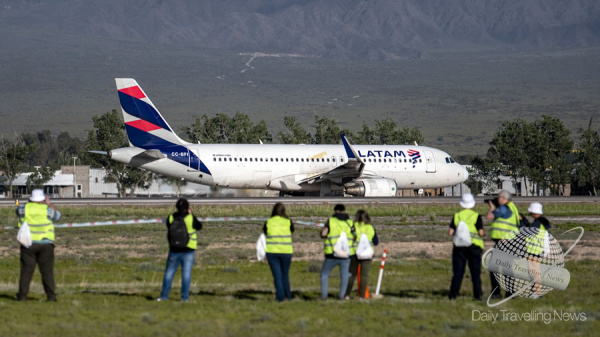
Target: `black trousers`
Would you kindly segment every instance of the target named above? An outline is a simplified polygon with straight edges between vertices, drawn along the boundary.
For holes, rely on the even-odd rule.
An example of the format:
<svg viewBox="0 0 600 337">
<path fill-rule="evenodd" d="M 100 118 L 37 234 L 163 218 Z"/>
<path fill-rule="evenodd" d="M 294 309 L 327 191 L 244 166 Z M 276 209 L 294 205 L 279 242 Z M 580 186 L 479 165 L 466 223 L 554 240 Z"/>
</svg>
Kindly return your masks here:
<svg viewBox="0 0 600 337">
<path fill-rule="evenodd" d="M 490 272 L 491 285 L 491 289 L 492 293 L 491 292 L 492 297 L 501 297 L 501 289 L 500 284 L 497 280 L 494 275 L 494 273 Z M 506 297 L 510 297 L 512 295 L 512 291 L 508 289 L 506 291 Z M 495 245 L 494 247 L 496 248 L 498 243 L 501 239 L 493 239 Z M 505 280 L 505 284 L 508 288 L 508 283 L 506 279 Z"/>
<path fill-rule="evenodd" d="M 482 294 L 481 277 L 480 278 L 481 268 L 481 263 L 482 249 L 474 244 L 468 247 L 454 247 L 452 253 L 453 278 L 451 284 L 449 298 L 452 299 L 456 298 L 460 290 L 467 263 L 468 264 L 471 275 L 473 286 L 473 294 L 475 298 L 481 298 Z"/>
<path fill-rule="evenodd" d="M 31 281 L 35 268 L 36 264 L 38 264 L 42 279 L 43 287 L 48 300 L 56 300 L 54 277 L 53 269 L 54 265 L 54 244 L 39 244 L 33 243 L 30 248 L 25 248 L 21 245 L 20 254 L 20 260 L 21 268 L 20 272 L 19 291 L 17 295 L 17 300 L 25 300 L 29 291 Z"/>
</svg>

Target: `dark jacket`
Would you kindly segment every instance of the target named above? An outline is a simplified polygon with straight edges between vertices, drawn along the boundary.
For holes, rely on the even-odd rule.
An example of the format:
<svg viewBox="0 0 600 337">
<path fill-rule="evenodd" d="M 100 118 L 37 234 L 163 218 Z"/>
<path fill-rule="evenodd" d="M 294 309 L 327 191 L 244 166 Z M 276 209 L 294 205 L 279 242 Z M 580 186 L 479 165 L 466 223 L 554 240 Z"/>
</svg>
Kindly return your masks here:
<svg viewBox="0 0 600 337">
<path fill-rule="evenodd" d="M 194 250 L 195 249 L 187 248 L 180 248 L 170 247 L 170 252 L 178 253 L 181 252 L 193 252 Z M 192 227 L 197 231 L 201 230 L 203 225 L 202 224 L 194 215 L 193 217 L 193 223 Z M 179 217 L 184 218 L 190 213 L 186 213 L 188 212 L 182 213 L 177 212 L 172 215 L 174 219 Z M 171 223 L 169 222 L 169 218 L 167 218 L 166 225 L 167 229 L 170 227 Z"/>
</svg>

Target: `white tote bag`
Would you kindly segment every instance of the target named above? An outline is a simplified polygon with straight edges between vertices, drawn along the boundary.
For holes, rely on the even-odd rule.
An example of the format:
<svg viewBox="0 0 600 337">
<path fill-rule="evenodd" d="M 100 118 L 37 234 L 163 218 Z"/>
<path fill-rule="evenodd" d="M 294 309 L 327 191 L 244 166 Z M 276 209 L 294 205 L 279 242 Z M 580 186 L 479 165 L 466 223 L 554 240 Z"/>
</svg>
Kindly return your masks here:
<svg viewBox="0 0 600 337">
<path fill-rule="evenodd" d="M 464 221 L 460 221 L 458 225 L 457 226 L 453 241 L 454 241 L 454 245 L 457 247 L 467 247 L 471 246 L 472 243 L 471 234 L 466 223 Z"/>
<path fill-rule="evenodd" d="M 20 244 L 26 248 L 27 248 L 31 247 L 32 243 L 31 235 L 29 227 L 27 223 L 23 222 L 21 225 L 17 234 L 17 240 Z"/>
<path fill-rule="evenodd" d="M 362 233 L 359 240 L 356 252 L 357 259 L 362 260 L 368 260 L 372 259 L 374 255 L 374 251 L 368 238 L 366 234 Z"/>
<path fill-rule="evenodd" d="M 350 255 L 350 249 L 348 240 L 347 236 L 345 232 L 342 232 L 339 238 L 334 247 L 334 251 L 333 253 L 335 257 L 342 258 L 348 258 Z"/>
<path fill-rule="evenodd" d="M 257 257 L 258 261 L 262 261 L 265 259 L 266 255 L 266 237 L 264 233 L 259 236 L 259 237 L 256 244 Z"/>
</svg>

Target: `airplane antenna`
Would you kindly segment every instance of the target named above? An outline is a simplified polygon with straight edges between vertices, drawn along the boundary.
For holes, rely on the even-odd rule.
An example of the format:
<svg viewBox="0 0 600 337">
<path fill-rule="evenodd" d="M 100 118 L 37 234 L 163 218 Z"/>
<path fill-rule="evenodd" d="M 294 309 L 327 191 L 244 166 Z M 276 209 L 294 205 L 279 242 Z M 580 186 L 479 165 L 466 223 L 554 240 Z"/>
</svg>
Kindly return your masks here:
<svg viewBox="0 0 600 337">
<path fill-rule="evenodd" d="M 259 138 L 259 141 L 260 145 L 263 145 L 263 143 Z"/>
<path fill-rule="evenodd" d="M 414 142 L 415 146 L 419 146 L 417 142 L 416 141 Z"/>
</svg>

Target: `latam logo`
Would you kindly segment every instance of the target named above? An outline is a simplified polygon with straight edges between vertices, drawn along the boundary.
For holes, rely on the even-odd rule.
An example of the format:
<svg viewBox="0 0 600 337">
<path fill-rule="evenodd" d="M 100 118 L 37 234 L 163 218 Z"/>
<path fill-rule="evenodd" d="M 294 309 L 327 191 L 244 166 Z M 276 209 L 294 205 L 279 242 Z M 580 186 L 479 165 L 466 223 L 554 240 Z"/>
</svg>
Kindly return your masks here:
<svg viewBox="0 0 600 337">
<path fill-rule="evenodd" d="M 413 168 L 415 168 L 417 160 L 420 158 L 421 158 L 420 153 L 419 151 L 413 150 L 408 150 L 407 152 L 412 161 L 413 165 Z"/>
</svg>

